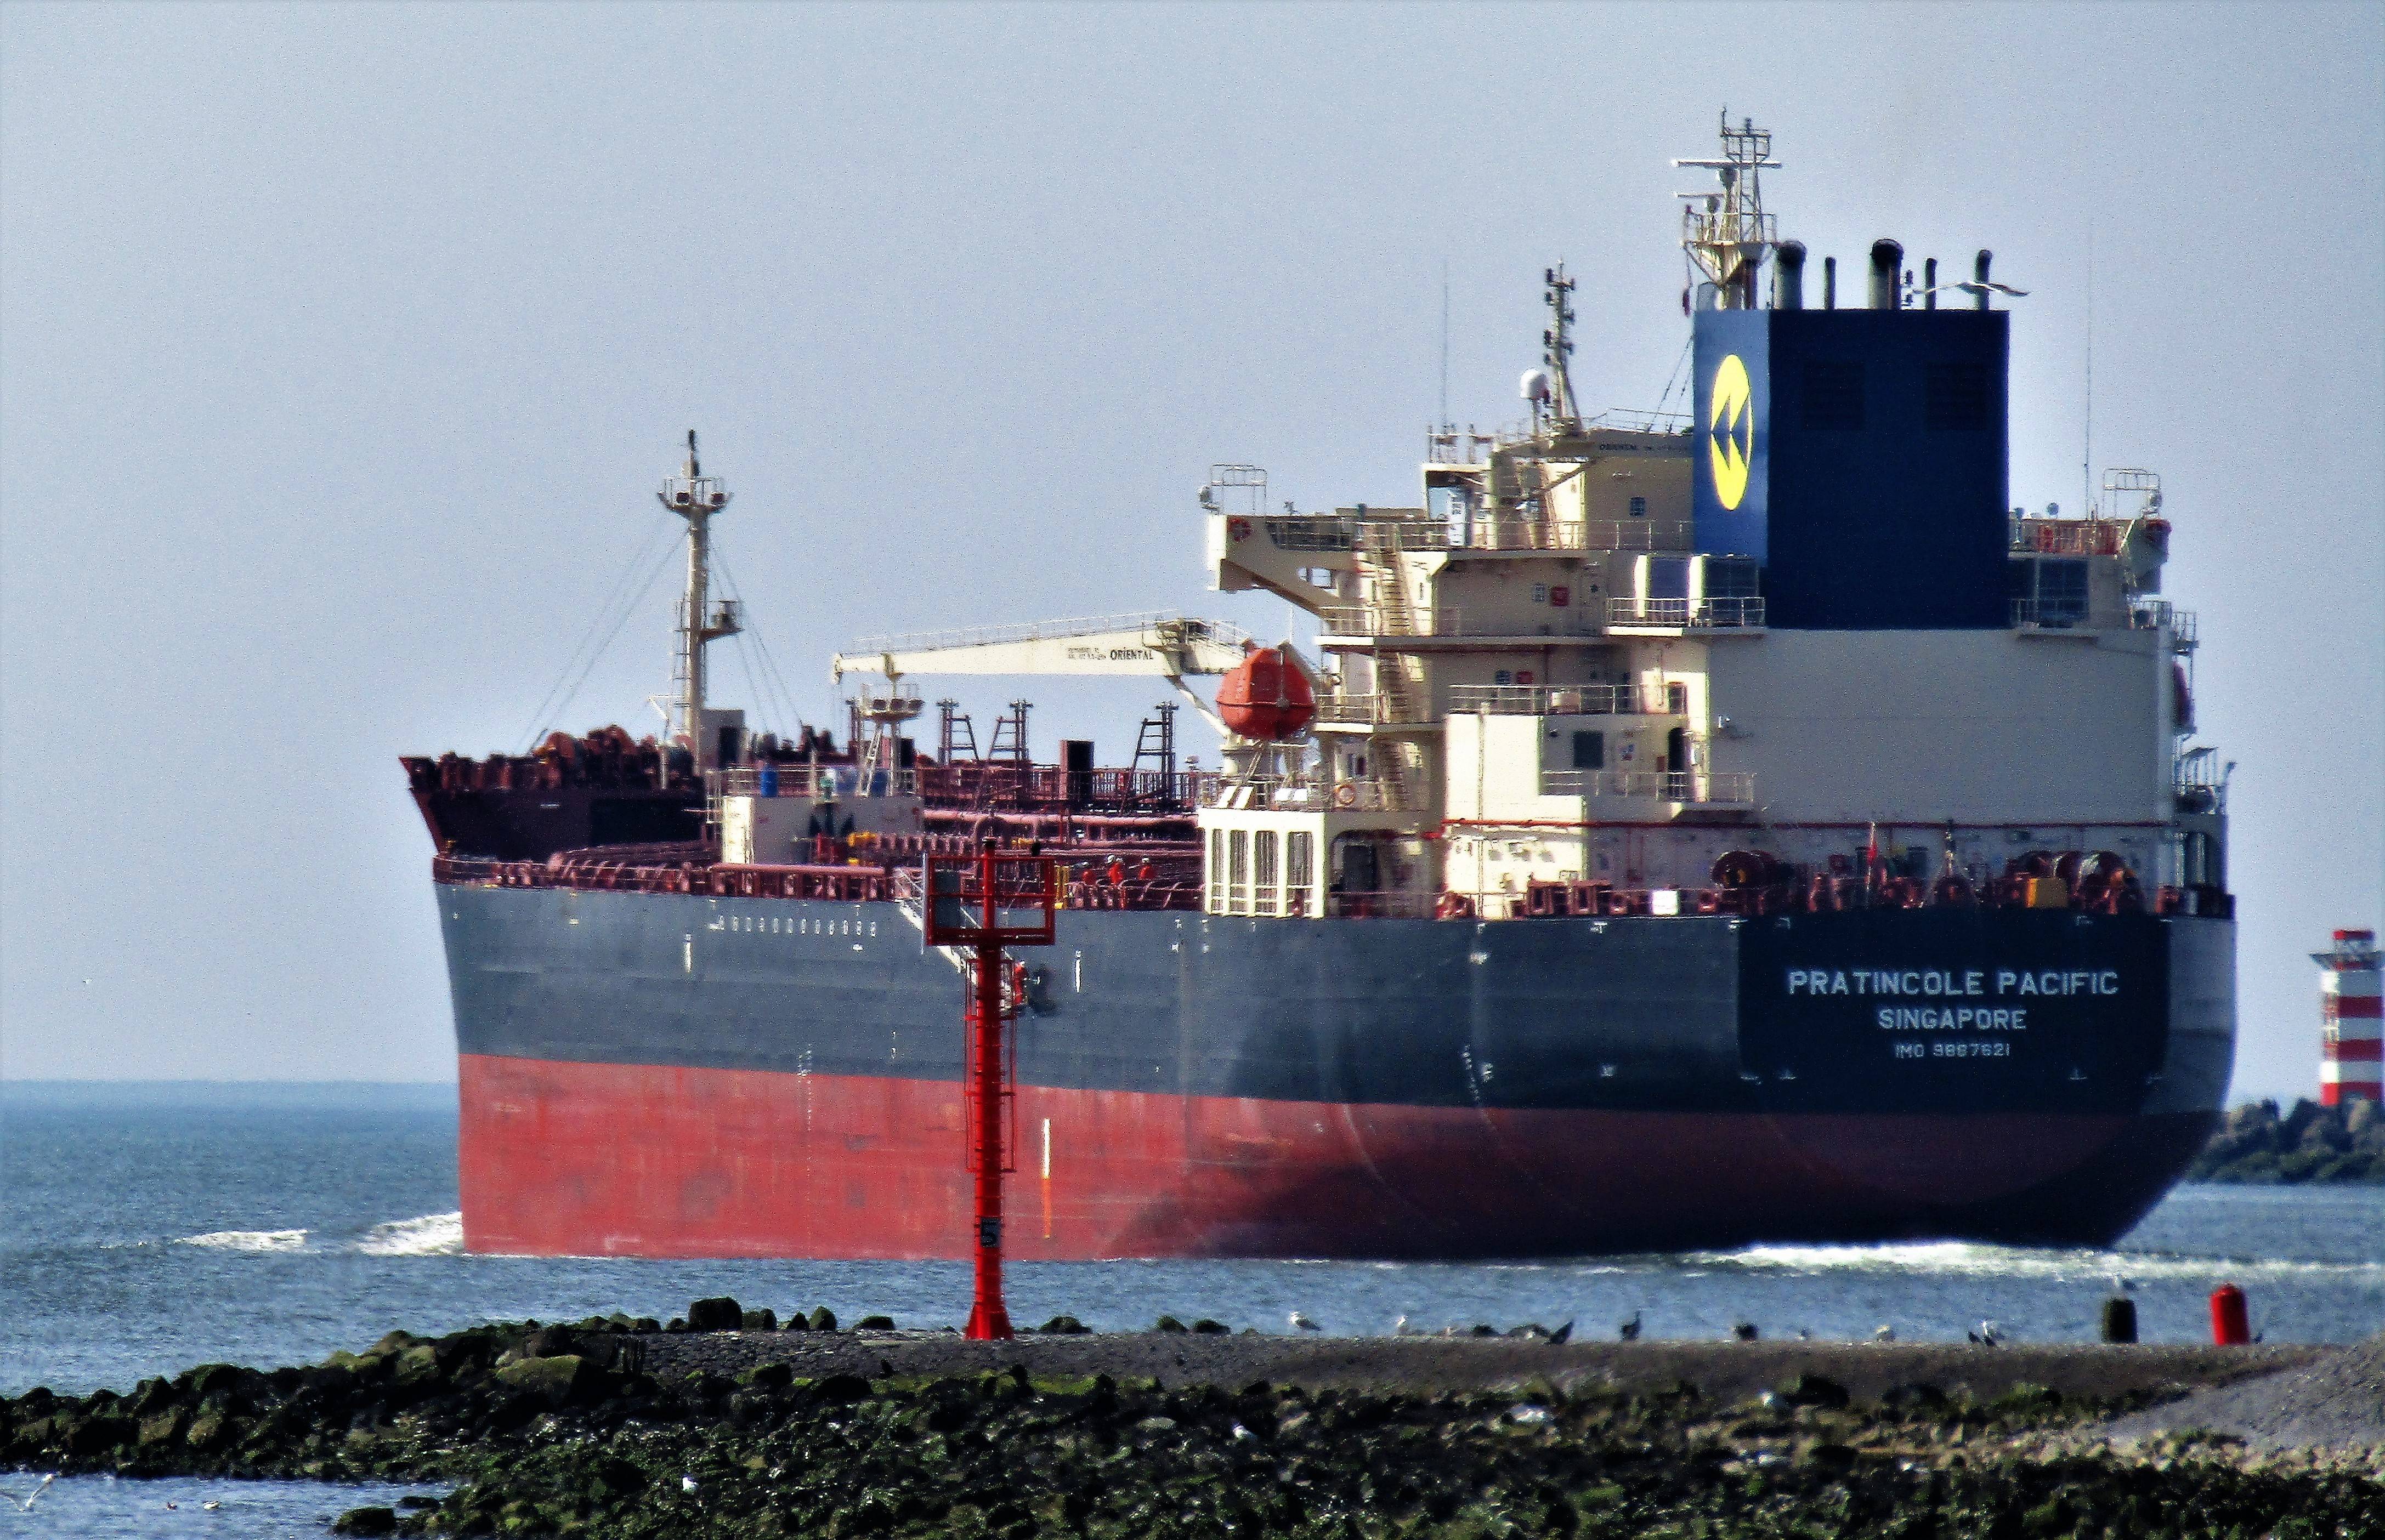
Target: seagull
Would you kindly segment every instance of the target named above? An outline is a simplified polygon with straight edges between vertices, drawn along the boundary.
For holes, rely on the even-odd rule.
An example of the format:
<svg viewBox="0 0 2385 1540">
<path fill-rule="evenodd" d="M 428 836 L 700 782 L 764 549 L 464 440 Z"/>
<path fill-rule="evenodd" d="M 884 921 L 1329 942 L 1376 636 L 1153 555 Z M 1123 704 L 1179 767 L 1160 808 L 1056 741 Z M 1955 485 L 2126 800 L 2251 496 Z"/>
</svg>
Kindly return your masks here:
<svg viewBox="0 0 2385 1540">
<path fill-rule="evenodd" d="M 19 1499 L 13 1493 L 0 1492 L 0 1496 L 7 1497 L 11 1502 L 15 1503 L 20 1511 L 29 1511 L 33 1503 L 56 1479 L 56 1474 L 45 1474 L 28 1496 Z"/>
<path fill-rule="evenodd" d="M 1813 1339 L 1809 1329 L 1799 1328 L 1797 1332 L 1797 1336 L 1800 1341 L 1809 1341 Z"/>
<path fill-rule="evenodd" d="M 1876 1327 L 1873 1336 L 1875 1342 L 1886 1344 L 1895 1341 L 1895 1332 L 1891 1324 L 1883 1323 Z"/>
<path fill-rule="evenodd" d="M 1288 1313 L 1288 1323 L 1295 1331 L 1318 1332 L 1322 1330 L 1320 1325 L 1296 1310 Z"/>
<path fill-rule="evenodd" d="M 1408 1316 L 1402 1314 L 1396 1320 L 1393 1326 L 1393 1335 L 1399 1336 L 1425 1335 L 1420 1329 L 1412 1325 Z"/>
<path fill-rule="evenodd" d="M 683 1474 L 681 1480 L 681 1489 L 684 1493 L 693 1494 L 696 1492 L 699 1487 L 695 1478 L 691 1474 Z"/>
<path fill-rule="evenodd" d="M 2111 1275 L 2111 1283 L 2116 1293 L 2130 1293 L 2135 1291 L 2136 1286 L 2135 1282 L 2117 1273 Z"/>
<path fill-rule="evenodd" d="M 1752 1323 L 1742 1321 L 1733 1324 L 1732 1333 L 1734 1339 L 1742 1342 L 1753 1342 L 1759 1339 L 1758 1328 Z"/>
<path fill-rule="evenodd" d="M 1553 1346 L 1565 1344 L 1568 1341 L 1572 1334 L 1575 1323 L 1573 1319 L 1568 1319 L 1563 1325 L 1548 1335 L 1547 1340 Z"/>
<path fill-rule="evenodd" d="M 1630 1319 L 1619 1323 L 1617 1327 L 1618 1340 L 1630 1343 L 1639 1339 L 1642 1325 L 1642 1312 L 1637 1309 Z"/>
<path fill-rule="evenodd" d="M 1971 1343 L 1992 1348 L 1998 1346 L 2001 1340 L 2001 1329 L 1995 1322 L 1982 1320 L 1978 1328 L 1967 1334 Z"/>
<path fill-rule="evenodd" d="M 201 1504 L 202 1510 L 212 1511 L 219 1509 L 222 1504 L 217 1499 L 208 1499 Z"/>
</svg>

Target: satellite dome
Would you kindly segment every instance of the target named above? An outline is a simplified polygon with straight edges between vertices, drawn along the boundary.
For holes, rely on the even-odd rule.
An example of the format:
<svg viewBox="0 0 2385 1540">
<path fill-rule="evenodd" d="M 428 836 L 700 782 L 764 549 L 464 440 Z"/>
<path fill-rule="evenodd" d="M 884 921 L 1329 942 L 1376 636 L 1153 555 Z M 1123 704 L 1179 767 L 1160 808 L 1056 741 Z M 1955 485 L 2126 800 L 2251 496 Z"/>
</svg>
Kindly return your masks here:
<svg viewBox="0 0 2385 1540">
<path fill-rule="evenodd" d="M 1520 384 L 1520 392 L 1523 399 L 1529 402 L 1539 403 L 1547 401 L 1551 394 L 1551 378 L 1546 370 L 1536 367 L 1524 372 Z"/>
</svg>

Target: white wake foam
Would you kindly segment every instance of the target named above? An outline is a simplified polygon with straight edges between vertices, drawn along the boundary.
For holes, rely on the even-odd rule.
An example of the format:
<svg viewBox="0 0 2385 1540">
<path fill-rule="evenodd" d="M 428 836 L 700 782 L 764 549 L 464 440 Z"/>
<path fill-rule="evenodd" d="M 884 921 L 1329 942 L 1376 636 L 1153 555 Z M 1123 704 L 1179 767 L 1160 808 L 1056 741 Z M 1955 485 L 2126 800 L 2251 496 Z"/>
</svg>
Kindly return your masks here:
<svg viewBox="0 0 2385 1540">
<path fill-rule="evenodd" d="M 255 1252 L 291 1252 L 304 1249 L 307 1234 L 306 1229 L 269 1231 L 231 1231 L 208 1233 L 177 1239 L 174 1244 L 225 1250 Z"/>
<path fill-rule="evenodd" d="M 355 1249 L 367 1255 L 401 1257 L 460 1254 L 463 1248 L 463 1229 L 460 1211 L 384 1223 L 374 1226 L 356 1243 Z"/>
<path fill-rule="evenodd" d="M 1732 1251 L 1692 1253 L 1679 1260 L 1692 1265 L 1779 1273 L 1867 1272 L 1976 1277 L 2098 1280 L 2116 1274 L 2133 1279 L 2279 1276 L 2292 1274 L 2385 1275 L 2385 1264 L 2187 1257 L 2163 1253 L 2095 1250 L 2042 1250 L 1964 1242 L 1947 1241 L 1865 1245 L 1759 1245 Z"/>
</svg>

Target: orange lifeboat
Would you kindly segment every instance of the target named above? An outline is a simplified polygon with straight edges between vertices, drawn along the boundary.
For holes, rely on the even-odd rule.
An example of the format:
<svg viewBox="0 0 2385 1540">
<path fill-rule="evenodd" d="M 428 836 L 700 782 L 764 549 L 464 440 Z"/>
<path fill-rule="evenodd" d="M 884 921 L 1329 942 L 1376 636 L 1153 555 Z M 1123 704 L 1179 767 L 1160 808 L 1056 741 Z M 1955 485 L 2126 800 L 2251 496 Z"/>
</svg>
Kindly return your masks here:
<svg viewBox="0 0 2385 1540">
<path fill-rule="evenodd" d="M 1299 737 L 1315 718 L 1314 692 L 1303 670 L 1276 648 L 1254 650 L 1223 677 L 1217 697 L 1218 714 L 1230 729 L 1245 739 L 1280 741 Z"/>
</svg>

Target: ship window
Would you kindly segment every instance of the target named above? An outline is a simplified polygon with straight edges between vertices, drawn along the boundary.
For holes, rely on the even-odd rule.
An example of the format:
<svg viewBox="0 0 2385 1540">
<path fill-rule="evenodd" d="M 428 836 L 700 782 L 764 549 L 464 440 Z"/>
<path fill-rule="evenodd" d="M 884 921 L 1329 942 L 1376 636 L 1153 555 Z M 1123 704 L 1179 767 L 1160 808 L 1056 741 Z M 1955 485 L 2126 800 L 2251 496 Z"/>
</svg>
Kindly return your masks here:
<svg viewBox="0 0 2385 1540">
<path fill-rule="evenodd" d="M 1208 906 L 1212 913 L 1222 913 L 1224 908 L 1224 887 L 1226 867 L 1225 833 L 1220 829 L 1213 829 L 1210 834 L 1207 867 L 1208 882 Z"/>
<path fill-rule="evenodd" d="M 2088 617 L 2088 563 L 2082 558 L 2034 558 L 2013 562 L 2011 575 L 2017 623 L 2047 626 L 2067 626 L 2081 623 Z"/>
<path fill-rule="evenodd" d="M 1804 365 L 1802 426 L 1808 431 L 1859 431 L 1866 426 L 1864 366 L 1861 363 L 1810 360 Z"/>
<path fill-rule="evenodd" d="M 1572 768 L 1579 770 L 1596 770 L 1605 768 L 1605 736 L 1601 730 L 1575 731 L 1572 735 Z"/>
<path fill-rule="evenodd" d="M 1689 557 L 1646 557 L 1642 559 L 1643 600 L 1686 600 L 1689 595 Z"/>
<path fill-rule="evenodd" d="M 1645 517 L 1647 511 L 1647 499 L 1643 496 L 1632 496 L 1629 501 L 1629 515 L 1633 517 Z"/>
<path fill-rule="evenodd" d="M 1668 714 L 1682 715 L 1688 713 L 1688 691 L 1686 684 L 1681 682 L 1667 682 L 1666 686 L 1667 710 Z"/>
<path fill-rule="evenodd" d="M 1990 427 L 1989 379 L 1984 366 L 1975 361 L 1929 364 L 1925 379 L 1924 421 L 1927 428 L 1934 430 L 1979 430 Z"/>
<path fill-rule="evenodd" d="M 1277 913 L 1279 836 L 1275 831 L 1260 831 L 1255 835 L 1255 896 L 1254 913 L 1271 915 Z"/>
<path fill-rule="evenodd" d="M 1292 831 L 1285 836 L 1286 899 L 1285 913 L 1293 915 L 1305 915 L 1311 912 L 1310 893 L 1314 884 L 1313 834 L 1308 831 Z"/>
<path fill-rule="evenodd" d="M 1230 913 L 1246 913 L 1250 912 L 1249 891 L 1250 867 L 1249 830 L 1236 829 L 1229 833 L 1229 851 L 1227 912 Z"/>
<path fill-rule="evenodd" d="M 1709 599 L 1746 599 L 1757 597 L 1759 591 L 1757 568 L 1754 561 L 1747 558 L 1706 556 L 1702 563 L 1703 595 Z"/>
</svg>

